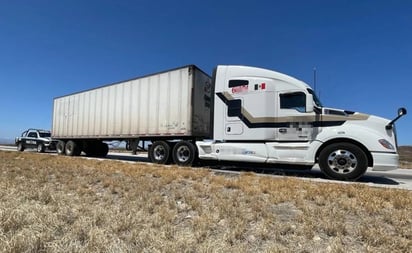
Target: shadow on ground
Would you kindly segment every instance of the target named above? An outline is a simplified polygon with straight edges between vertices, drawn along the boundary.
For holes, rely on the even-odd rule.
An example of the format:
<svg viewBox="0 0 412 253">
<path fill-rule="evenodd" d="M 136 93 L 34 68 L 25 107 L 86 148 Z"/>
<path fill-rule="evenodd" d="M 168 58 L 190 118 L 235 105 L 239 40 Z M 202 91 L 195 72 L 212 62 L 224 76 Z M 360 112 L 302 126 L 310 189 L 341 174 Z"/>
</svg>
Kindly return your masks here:
<svg viewBox="0 0 412 253">
<path fill-rule="evenodd" d="M 275 168 L 266 166 L 256 165 L 242 165 L 244 164 L 230 165 L 226 164 L 222 165 L 212 162 L 204 162 L 198 166 L 207 167 L 213 169 L 234 172 L 253 172 L 259 174 L 268 175 L 285 176 L 301 178 L 316 179 L 320 179 L 327 180 L 328 178 L 318 169 L 299 169 L 281 168 L 283 167 Z M 382 185 L 399 185 L 400 183 L 392 179 L 379 175 L 374 176 L 372 172 L 360 178 L 357 182 L 364 183 L 370 183 Z M 112 160 L 118 160 L 134 162 L 149 162 L 149 158 L 141 156 L 135 156 L 116 154 L 110 154 L 105 158 Z"/>
</svg>

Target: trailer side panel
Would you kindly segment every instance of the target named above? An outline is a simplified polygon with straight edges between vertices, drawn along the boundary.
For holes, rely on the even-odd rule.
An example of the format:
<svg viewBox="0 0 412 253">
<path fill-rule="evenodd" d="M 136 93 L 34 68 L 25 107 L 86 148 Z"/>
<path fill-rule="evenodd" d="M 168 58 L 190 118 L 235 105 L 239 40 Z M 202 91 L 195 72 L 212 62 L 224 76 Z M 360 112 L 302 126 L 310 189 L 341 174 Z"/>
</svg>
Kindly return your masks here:
<svg viewBox="0 0 412 253">
<path fill-rule="evenodd" d="M 126 81 L 54 99 L 52 136 L 59 139 L 85 139 L 90 138 L 113 139 L 121 139 L 150 136 L 189 136 L 210 137 L 210 115 L 211 105 L 207 101 L 213 92 L 209 89 L 211 82 L 210 77 L 194 66 L 189 66 Z"/>
</svg>

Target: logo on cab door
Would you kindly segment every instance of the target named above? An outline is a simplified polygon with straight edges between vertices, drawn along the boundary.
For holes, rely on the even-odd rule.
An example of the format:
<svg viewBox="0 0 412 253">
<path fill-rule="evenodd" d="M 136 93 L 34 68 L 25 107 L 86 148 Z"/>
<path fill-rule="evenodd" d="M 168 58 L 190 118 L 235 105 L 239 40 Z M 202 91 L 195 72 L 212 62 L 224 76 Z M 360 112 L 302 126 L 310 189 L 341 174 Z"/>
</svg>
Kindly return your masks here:
<svg viewBox="0 0 412 253">
<path fill-rule="evenodd" d="M 232 88 L 232 93 L 236 94 L 235 93 L 247 92 L 248 90 L 248 85 L 240 85 L 242 86 L 237 86 Z"/>
</svg>

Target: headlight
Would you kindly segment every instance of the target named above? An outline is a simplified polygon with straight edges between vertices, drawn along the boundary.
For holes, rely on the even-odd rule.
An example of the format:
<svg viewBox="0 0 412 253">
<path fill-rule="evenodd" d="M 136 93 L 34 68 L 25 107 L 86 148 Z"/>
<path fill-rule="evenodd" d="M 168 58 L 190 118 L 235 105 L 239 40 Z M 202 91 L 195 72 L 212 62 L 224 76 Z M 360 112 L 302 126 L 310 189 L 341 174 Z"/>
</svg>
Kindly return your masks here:
<svg viewBox="0 0 412 253">
<path fill-rule="evenodd" d="M 384 147 L 387 149 L 394 150 L 394 146 L 388 141 L 384 139 L 379 139 L 379 143 Z"/>
</svg>

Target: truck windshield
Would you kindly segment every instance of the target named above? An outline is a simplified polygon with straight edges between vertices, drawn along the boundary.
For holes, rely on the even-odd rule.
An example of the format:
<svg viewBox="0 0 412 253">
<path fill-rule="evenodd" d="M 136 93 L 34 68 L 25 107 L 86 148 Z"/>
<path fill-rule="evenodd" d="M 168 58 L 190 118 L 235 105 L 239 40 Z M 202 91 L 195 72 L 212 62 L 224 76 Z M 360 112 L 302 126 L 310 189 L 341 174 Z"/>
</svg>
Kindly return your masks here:
<svg viewBox="0 0 412 253">
<path fill-rule="evenodd" d="M 316 95 L 314 91 L 310 89 L 308 89 L 308 91 L 313 97 L 314 102 L 317 107 L 323 107 L 322 103 L 321 102 L 317 96 Z"/>
</svg>

